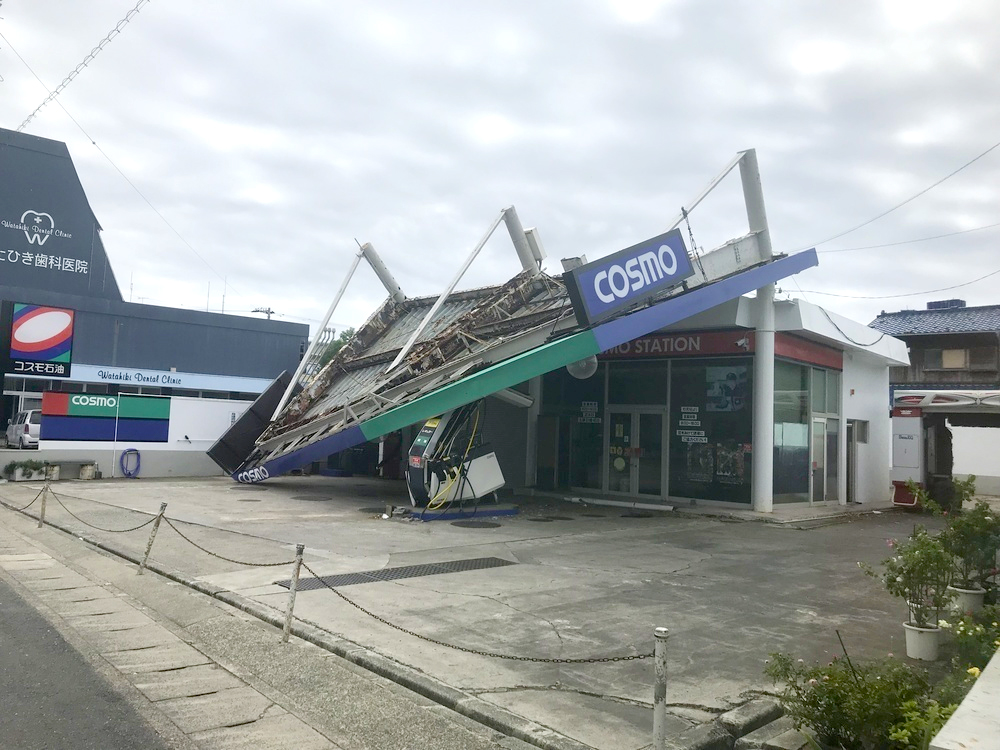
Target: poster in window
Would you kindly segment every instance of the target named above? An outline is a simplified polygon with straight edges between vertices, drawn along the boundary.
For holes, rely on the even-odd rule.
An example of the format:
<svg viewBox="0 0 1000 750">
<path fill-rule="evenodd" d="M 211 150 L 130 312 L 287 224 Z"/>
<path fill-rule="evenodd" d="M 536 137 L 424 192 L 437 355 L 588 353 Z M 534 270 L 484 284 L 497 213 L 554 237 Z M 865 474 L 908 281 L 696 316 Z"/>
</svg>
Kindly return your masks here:
<svg viewBox="0 0 1000 750">
<path fill-rule="evenodd" d="M 734 412 L 741 411 L 745 408 L 747 400 L 747 366 L 721 366 L 717 367 L 706 367 L 706 412 Z"/>
<path fill-rule="evenodd" d="M 725 484 L 742 484 L 744 480 L 745 469 L 744 450 L 743 445 L 732 441 L 727 441 L 716 445 L 716 478 L 718 482 Z"/>
<path fill-rule="evenodd" d="M 686 443 L 686 473 L 685 480 L 696 482 L 712 482 L 714 463 L 713 446 L 706 443 Z"/>
</svg>

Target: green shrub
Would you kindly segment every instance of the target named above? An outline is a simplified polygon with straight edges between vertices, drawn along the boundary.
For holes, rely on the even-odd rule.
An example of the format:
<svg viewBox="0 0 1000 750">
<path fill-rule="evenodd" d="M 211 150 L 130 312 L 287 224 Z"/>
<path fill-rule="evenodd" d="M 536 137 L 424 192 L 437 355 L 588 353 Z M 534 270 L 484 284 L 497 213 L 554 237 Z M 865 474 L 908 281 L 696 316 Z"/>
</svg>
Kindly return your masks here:
<svg viewBox="0 0 1000 750">
<path fill-rule="evenodd" d="M 46 468 L 46 464 L 40 461 L 34 460 L 24 460 L 20 461 L 12 461 L 5 465 L 2 471 L 3 475 L 8 478 L 13 476 L 18 468 L 22 469 L 25 473 L 30 473 L 39 472 Z"/>
<path fill-rule="evenodd" d="M 931 691 L 926 676 L 913 670 L 897 660 L 888 658 L 850 667 L 845 659 L 835 659 L 828 665 L 808 665 L 785 654 L 773 654 L 764 672 L 776 683 L 784 683 L 780 697 L 786 711 L 798 728 L 807 727 L 815 733 L 820 743 L 849 750 L 869 750 L 891 747 L 889 734 L 893 727 L 907 721 L 904 706 L 909 700 L 923 706 Z"/>
<path fill-rule="evenodd" d="M 958 653 L 956 666 L 962 669 L 969 667 L 984 669 L 993 655 L 1000 647 L 1000 605 L 988 605 L 978 612 L 964 615 L 954 622 L 941 620 L 938 624 L 953 635 Z"/>
<path fill-rule="evenodd" d="M 933 737 L 938 733 L 957 708 L 957 704 L 942 705 L 933 698 L 923 702 L 913 700 L 905 702 L 902 707 L 905 719 L 893 726 L 889 733 L 889 739 L 893 741 L 893 747 L 902 750 L 927 750 Z"/>
</svg>

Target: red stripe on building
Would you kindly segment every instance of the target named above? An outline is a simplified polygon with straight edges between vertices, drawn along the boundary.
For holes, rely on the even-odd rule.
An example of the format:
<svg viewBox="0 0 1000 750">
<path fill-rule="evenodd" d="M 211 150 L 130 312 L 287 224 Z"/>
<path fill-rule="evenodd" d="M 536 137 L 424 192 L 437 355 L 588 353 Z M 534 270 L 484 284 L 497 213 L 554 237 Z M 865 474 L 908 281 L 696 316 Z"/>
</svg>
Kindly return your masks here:
<svg viewBox="0 0 1000 750">
<path fill-rule="evenodd" d="M 42 396 L 42 415 L 62 416 L 69 414 L 69 393 L 51 392 L 44 392 Z"/>
</svg>

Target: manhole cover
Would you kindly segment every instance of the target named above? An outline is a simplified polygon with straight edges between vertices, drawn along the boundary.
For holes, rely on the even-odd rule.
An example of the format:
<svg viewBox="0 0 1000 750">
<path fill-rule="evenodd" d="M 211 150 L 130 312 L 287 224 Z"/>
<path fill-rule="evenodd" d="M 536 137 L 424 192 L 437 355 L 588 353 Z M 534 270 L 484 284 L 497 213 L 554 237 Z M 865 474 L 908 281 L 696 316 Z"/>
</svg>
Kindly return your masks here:
<svg viewBox="0 0 1000 750">
<path fill-rule="evenodd" d="M 240 498 L 239 497 L 238 502 L 261 502 L 261 498 L 254 498 L 250 497 L 252 498 Z"/>
<path fill-rule="evenodd" d="M 606 516 L 605 514 L 595 513 L 583 513 L 582 516 L 592 518 L 605 518 Z"/>
<path fill-rule="evenodd" d="M 554 521 L 571 521 L 575 519 L 572 517 L 560 516 L 548 516 L 547 518 Z"/>
<path fill-rule="evenodd" d="M 386 510 L 385 506 L 380 506 L 376 507 L 365 507 L 359 508 L 359 512 L 370 514 L 385 514 Z"/>
<path fill-rule="evenodd" d="M 458 520 L 452 522 L 451 525 L 463 528 L 497 528 L 502 527 L 500 523 L 487 521 L 469 520 Z"/>
<path fill-rule="evenodd" d="M 550 522 L 554 520 L 549 517 L 533 517 L 526 520 L 533 522 Z"/>
<path fill-rule="evenodd" d="M 263 486 L 252 484 L 240 484 L 230 488 L 231 490 L 238 491 L 265 491 L 267 488 Z"/>
<path fill-rule="evenodd" d="M 653 514 L 649 513 L 635 512 L 628 512 L 621 514 L 621 517 L 628 518 L 652 518 Z"/>
</svg>

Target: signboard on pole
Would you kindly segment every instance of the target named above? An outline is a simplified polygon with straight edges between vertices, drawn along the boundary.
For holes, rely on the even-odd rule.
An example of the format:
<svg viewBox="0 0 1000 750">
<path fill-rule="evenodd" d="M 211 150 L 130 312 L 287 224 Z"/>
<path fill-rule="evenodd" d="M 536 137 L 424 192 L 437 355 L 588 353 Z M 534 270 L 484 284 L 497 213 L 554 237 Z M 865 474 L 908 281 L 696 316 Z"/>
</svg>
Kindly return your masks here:
<svg viewBox="0 0 1000 750">
<path fill-rule="evenodd" d="M 579 322 L 583 325 L 590 325 L 649 299 L 679 284 L 695 272 L 679 230 L 675 229 L 666 233 L 564 273 L 563 278 Z"/>
</svg>

